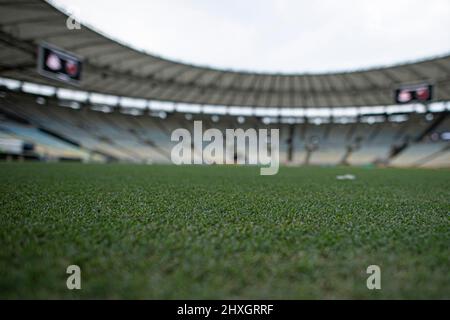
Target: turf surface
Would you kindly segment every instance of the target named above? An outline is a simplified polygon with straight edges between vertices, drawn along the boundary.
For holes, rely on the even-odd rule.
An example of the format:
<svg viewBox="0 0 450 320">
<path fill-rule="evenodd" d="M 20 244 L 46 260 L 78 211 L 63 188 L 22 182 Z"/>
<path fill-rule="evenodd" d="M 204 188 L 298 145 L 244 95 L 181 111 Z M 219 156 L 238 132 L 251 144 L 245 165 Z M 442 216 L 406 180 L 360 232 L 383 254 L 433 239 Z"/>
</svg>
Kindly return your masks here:
<svg viewBox="0 0 450 320">
<path fill-rule="evenodd" d="M 281 168 L 277 176 L 259 176 L 259 169 L 248 167 L 189 167 L 121 165 L 37 164 L 0 164 L 0 298 L 288 298 L 450 298 L 449 255 L 450 233 L 450 170 L 334 168 Z M 66 266 L 77 263 L 82 269 L 82 290 L 69 291 L 66 287 Z M 380 265 L 382 273 L 381 290 L 367 290 L 366 285 L 366 267 L 372 264 Z M 358 179 L 351 181 L 337 181 L 336 174 L 353 173 Z"/>
</svg>

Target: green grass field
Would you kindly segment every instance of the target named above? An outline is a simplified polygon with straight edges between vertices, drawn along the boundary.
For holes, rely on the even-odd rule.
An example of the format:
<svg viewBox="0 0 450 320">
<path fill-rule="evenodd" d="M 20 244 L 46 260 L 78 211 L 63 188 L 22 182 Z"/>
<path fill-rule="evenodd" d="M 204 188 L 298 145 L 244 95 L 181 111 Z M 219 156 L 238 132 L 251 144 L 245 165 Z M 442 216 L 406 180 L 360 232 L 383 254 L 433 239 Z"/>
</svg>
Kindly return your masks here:
<svg viewBox="0 0 450 320">
<path fill-rule="evenodd" d="M 257 167 L 192 167 L 124 165 L 40 164 L 0 164 L 0 247 L 0 298 L 181 298 L 264 298 L 271 299 L 334 298 L 450 298 L 449 256 L 450 234 L 450 170 L 336 168 L 281 168 L 277 176 L 260 176 Z M 69 291 L 66 287 L 66 267 L 77 263 L 82 269 L 82 290 Z M 380 265 L 382 274 L 381 290 L 367 290 L 366 285 L 366 267 L 372 264 Z M 337 181 L 336 174 L 353 173 L 358 179 L 351 181 Z"/>
</svg>

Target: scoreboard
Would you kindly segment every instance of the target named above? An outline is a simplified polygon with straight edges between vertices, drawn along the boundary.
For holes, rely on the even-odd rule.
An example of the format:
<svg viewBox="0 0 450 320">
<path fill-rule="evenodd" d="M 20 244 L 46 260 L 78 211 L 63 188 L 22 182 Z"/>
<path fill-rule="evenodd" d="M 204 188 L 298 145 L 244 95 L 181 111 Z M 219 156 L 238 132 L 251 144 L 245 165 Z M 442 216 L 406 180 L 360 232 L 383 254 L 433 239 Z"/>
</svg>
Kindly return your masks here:
<svg viewBox="0 0 450 320">
<path fill-rule="evenodd" d="M 395 90 L 395 102 L 401 104 L 415 102 L 427 102 L 432 100 L 433 96 L 433 86 L 430 84 L 419 84 L 415 85 L 404 86 L 400 87 Z"/>
<path fill-rule="evenodd" d="M 82 61 L 79 57 L 72 53 L 68 52 L 46 43 L 42 43 L 39 45 L 38 60 L 37 66 L 38 68 L 38 72 L 42 75 L 57 80 L 73 84 L 77 84 L 81 81 L 82 69 Z"/>
</svg>

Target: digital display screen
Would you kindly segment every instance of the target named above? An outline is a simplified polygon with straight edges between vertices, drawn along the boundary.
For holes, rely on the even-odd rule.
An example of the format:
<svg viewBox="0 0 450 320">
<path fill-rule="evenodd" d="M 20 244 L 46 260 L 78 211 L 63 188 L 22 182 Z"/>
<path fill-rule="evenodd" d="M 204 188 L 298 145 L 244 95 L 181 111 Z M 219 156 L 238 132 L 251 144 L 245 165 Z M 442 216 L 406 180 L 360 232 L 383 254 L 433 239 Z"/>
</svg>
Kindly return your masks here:
<svg viewBox="0 0 450 320">
<path fill-rule="evenodd" d="M 401 87 L 395 90 L 395 102 L 401 104 L 415 102 L 423 102 L 432 101 L 433 86 L 429 84 L 419 84 L 421 85 L 407 86 Z"/>
<path fill-rule="evenodd" d="M 81 80 L 82 68 L 82 62 L 80 58 L 73 54 L 45 43 L 39 46 L 38 63 L 38 72 L 47 77 L 65 82 L 76 84 Z"/>
</svg>

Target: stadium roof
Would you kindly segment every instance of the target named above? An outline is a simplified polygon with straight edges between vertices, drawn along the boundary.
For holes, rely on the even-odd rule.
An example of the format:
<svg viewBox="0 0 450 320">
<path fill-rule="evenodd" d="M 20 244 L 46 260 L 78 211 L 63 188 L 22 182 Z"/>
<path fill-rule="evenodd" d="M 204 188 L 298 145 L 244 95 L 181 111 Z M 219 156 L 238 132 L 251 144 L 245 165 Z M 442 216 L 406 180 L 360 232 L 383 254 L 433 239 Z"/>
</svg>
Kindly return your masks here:
<svg viewBox="0 0 450 320">
<path fill-rule="evenodd" d="M 357 71 L 322 74 L 279 74 L 240 72 L 202 67 L 173 61 L 139 51 L 118 42 L 84 25 L 79 29 L 68 30 L 66 23 L 68 16 L 44 1 L 32 0 L 0 0 L 0 76 L 56 86 L 71 86 L 41 76 L 36 70 L 37 48 L 39 43 L 46 42 L 79 55 L 84 59 L 83 78 L 78 89 L 116 95 L 166 101 L 213 105 L 268 107 L 332 107 L 387 105 L 394 103 L 393 90 L 401 85 L 427 82 L 435 84 L 435 100 L 450 101 L 450 55 L 406 64 Z"/>
</svg>

